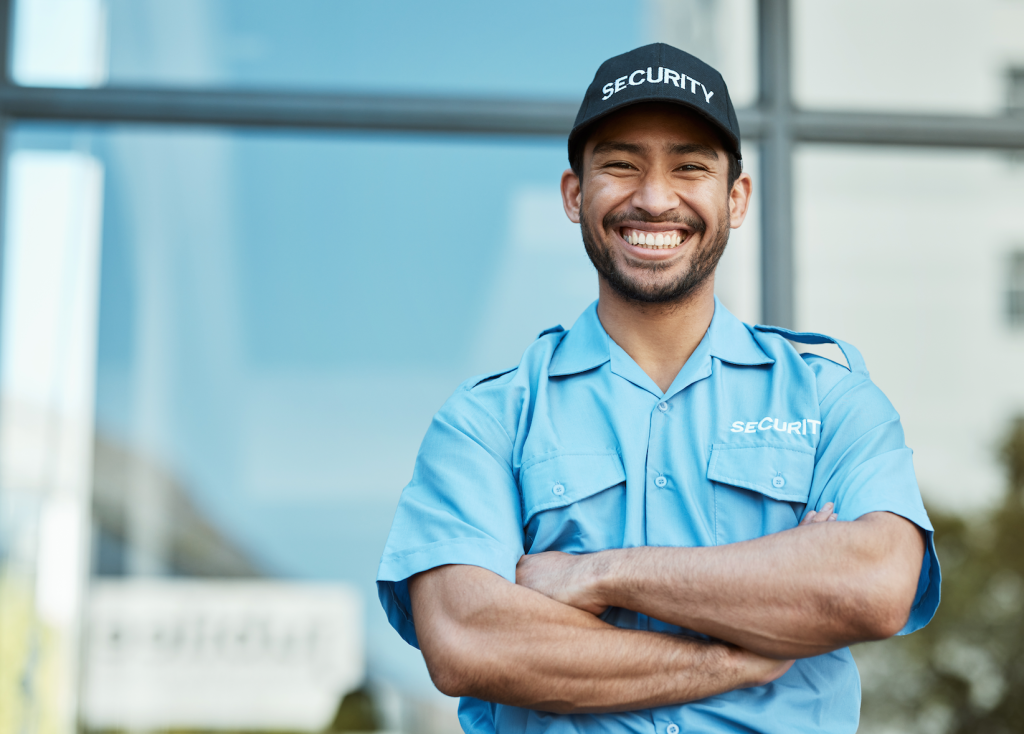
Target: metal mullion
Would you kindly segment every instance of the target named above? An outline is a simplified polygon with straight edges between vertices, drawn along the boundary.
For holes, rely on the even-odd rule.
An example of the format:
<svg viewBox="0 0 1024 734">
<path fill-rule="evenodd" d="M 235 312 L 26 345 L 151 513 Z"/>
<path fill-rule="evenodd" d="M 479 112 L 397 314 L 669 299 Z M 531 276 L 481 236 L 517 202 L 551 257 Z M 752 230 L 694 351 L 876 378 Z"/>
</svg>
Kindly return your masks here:
<svg viewBox="0 0 1024 734">
<path fill-rule="evenodd" d="M 954 148 L 1011 149 L 1024 149 L 1024 118 L 1010 115 L 989 117 L 917 114 L 866 113 L 832 111 L 800 111 L 793 114 L 794 138 L 800 142 L 875 145 L 921 146 Z"/>
<path fill-rule="evenodd" d="M 761 273 L 761 320 L 766 323 L 792 328 L 795 324 L 794 292 L 793 219 L 793 179 L 792 175 L 794 138 L 793 113 L 790 83 L 790 17 L 788 0 L 761 0 L 759 4 L 759 60 L 760 106 L 765 117 L 765 133 L 761 140 L 761 220 L 762 224 Z"/>
<path fill-rule="evenodd" d="M 280 127 L 532 135 L 566 135 L 571 127 L 578 107 L 578 102 L 525 99 L 497 99 L 221 91 L 209 90 L 100 88 L 84 89 L 21 87 L 8 84 L 0 87 L 0 106 L 14 116 L 29 119 Z"/>
<path fill-rule="evenodd" d="M 12 119 L 107 122 L 308 128 L 556 136 L 568 134 L 578 103 L 564 100 L 450 98 L 154 89 L 78 89 L 22 87 L 0 84 L 0 108 Z M 1024 149 L 1024 117 L 852 112 L 782 108 L 783 123 L 792 142 L 1004 149 Z M 778 108 L 762 106 L 737 110 L 743 138 L 748 141 L 762 140 L 777 131 Z"/>
<path fill-rule="evenodd" d="M 10 84 L 10 59 L 12 44 L 11 40 L 13 5 L 9 0 L 0 0 L 0 85 L 6 86 Z M 6 190 L 6 138 L 9 127 L 9 113 L 0 98 L 0 167 L 0 222 L 1 226 L 5 222 L 6 208 L 5 194 Z M 2 272 L 2 258 L 0 258 L 0 272 Z M 5 230 L 0 226 L 0 234 Z M 0 241 L 0 248 L 5 245 Z"/>
<path fill-rule="evenodd" d="M 13 30 L 13 4 L 8 0 L 0 0 L 0 83 L 6 84 L 10 83 L 10 58 L 12 46 L 11 37 Z"/>
</svg>

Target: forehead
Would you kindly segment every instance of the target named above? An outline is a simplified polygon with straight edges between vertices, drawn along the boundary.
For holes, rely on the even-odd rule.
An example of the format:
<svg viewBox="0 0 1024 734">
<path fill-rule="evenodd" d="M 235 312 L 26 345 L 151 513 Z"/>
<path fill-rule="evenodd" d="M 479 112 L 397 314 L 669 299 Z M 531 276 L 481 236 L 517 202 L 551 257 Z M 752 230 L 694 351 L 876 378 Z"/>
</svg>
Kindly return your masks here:
<svg viewBox="0 0 1024 734">
<path fill-rule="evenodd" d="M 698 143 L 710 146 L 720 153 L 726 152 L 716 128 L 702 117 L 678 105 L 663 103 L 641 103 L 619 110 L 597 123 L 587 140 L 585 153 L 589 155 L 600 142 L 642 142 L 654 148 L 671 146 L 681 143 Z"/>
</svg>

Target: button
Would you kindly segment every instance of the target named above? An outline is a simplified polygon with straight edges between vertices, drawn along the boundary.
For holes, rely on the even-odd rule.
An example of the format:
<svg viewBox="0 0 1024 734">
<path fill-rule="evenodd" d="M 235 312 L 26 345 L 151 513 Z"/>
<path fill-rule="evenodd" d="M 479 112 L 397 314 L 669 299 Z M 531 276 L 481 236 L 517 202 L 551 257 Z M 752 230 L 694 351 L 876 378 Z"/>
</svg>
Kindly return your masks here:
<svg viewBox="0 0 1024 734">
<path fill-rule="evenodd" d="M 566 488 L 560 483 L 556 483 L 552 488 L 552 492 L 556 495 L 560 496 L 564 494 Z"/>
<path fill-rule="evenodd" d="M 778 488 L 782 488 L 785 484 L 785 479 L 781 475 L 777 475 L 772 479 L 772 483 L 773 487 Z"/>
<path fill-rule="evenodd" d="M 667 412 L 669 409 L 669 405 L 668 403 L 663 401 L 658 404 L 658 409 L 663 412 Z"/>
<path fill-rule="evenodd" d="M 680 728 L 674 723 L 669 725 L 666 729 L 667 734 L 679 734 Z"/>
<path fill-rule="evenodd" d="M 667 484 L 667 480 L 665 476 L 658 476 L 655 480 L 655 485 L 660 488 L 664 488 Z"/>
</svg>

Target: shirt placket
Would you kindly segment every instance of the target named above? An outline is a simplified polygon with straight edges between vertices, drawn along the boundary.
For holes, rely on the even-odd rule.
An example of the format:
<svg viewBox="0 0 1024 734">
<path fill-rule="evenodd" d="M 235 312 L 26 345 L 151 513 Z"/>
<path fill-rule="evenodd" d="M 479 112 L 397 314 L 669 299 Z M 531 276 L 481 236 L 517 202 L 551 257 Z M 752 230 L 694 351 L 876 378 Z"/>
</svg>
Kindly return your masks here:
<svg viewBox="0 0 1024 734">
<path fill-rule="evenodd" d="M 656 522 L 661 496 L 672 488 L 672 478 L 670 468 L 667 464 L 666 437 L 671 429 L 673 408 L 672 398 L 657 400 L 650 414 L 650 426 L 648 446 L 646 476 L 646 534 L 648 543 L 660 544 L 661 540 L 657 537 L 651 538 L 651 522 Z"/>
</svg>

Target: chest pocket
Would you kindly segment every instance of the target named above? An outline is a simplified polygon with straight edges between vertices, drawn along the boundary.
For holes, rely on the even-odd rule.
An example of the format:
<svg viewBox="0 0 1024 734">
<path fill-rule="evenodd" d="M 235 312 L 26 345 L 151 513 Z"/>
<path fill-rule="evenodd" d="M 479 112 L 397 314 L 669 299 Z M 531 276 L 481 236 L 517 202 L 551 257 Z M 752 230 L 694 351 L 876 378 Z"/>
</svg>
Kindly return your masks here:
<svg viewBox="0 0 1024 734">
<path fill-rule="evenodd" d="M 796 526 L 808 499 L 814 467 L 814 454 L 812 448 L 771 446 L 767 445 L 738 447 L 726 444 L 714 444 L 706 476 L 714 484 L 716 542 L 720 544 L 738 542 L 789 529 Z"/>
<path fill-rule="evenodd" d="M 555 550 L 572 553 L 591 552 L 621 546 L 624 532 L 625 504 L 625 473 L 621 457 L 615 452 L 597 453 L 564 453 L 541 459 L 524 467 L 520 475 L 524 514 L 525 547 L 528 553 Z"/>
</svg>

